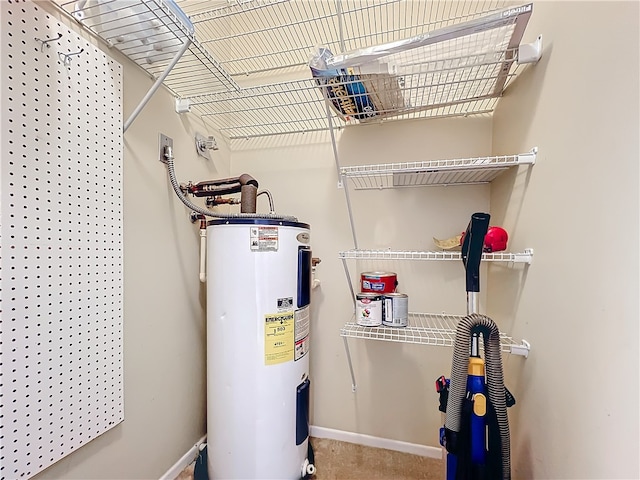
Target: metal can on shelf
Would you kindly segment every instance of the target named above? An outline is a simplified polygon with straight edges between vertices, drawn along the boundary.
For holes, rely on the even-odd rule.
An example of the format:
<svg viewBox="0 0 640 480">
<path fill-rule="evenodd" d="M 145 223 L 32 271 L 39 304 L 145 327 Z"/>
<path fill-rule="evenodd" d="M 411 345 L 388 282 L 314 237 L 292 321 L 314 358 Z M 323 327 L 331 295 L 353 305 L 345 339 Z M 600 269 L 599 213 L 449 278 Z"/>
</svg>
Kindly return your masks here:
<svg viewBox="0 0 640 480">
<path fill-rule="evenodd" d="M 383 307 L 382 306 L 382 298 L 380 295 L 372 293 L 358 293 L 356 296 L 356 321 L 358 325 L 371 327 L 376 326 L 380 326 L 382 322 Z"/>
<path fill-rule="evenodd" d="M 396 288 L 398 284 L 397 279 L 397 274 L 392 272 L 380 272 L 376 271 L 374 272 L 365 272 L 361 273 L 361 292 L 368 292 L 382 294 L 395 292 Z"/>
<path fill-rule="evenodd" d="M 408 324 L 408 297 L 406 294 L 398 293 L 390 293 L 388 294 L 384 294 L 382 298 L 383 302 L 383 319 L 382 324 L 386 326 L 395 327 L 406 327 Z"/>
</svg>

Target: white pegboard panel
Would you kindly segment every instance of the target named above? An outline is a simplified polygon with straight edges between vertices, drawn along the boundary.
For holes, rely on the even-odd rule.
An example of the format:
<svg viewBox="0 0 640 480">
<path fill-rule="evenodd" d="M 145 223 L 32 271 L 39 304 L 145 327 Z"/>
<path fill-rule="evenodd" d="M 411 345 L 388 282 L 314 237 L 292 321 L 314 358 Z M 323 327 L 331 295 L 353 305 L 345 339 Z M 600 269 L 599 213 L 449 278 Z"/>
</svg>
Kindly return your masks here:
<svg viewBox="0 0 640 480">
<path fill-rule="evenodd" d="M 123 346 L 122 115 L 122 67 L 30 1 L 1 1 L 0 51 L 2 59 L 0 81 L 1 224 L 0 251 L 0 475 L 1 479 L 29 478 L 123 421 Z M 43 44 L 40 40 L 55 39 L 62 34 L 60 39 Z M 82 51 L 79 55 L 63 56 Z"/>
</svg>

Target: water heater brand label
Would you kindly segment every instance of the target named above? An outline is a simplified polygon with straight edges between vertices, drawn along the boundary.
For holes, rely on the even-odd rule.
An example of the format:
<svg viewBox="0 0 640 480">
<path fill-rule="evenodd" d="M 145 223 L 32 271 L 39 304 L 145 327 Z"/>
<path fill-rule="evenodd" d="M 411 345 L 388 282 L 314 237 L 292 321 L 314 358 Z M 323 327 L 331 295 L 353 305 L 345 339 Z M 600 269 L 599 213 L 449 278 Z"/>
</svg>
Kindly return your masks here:
<svg viewBox="0 0 640 480">
<path fill-rule="evenodd" d="M 265 315 L 265 365 L 273 365 L 290 361 L 294 359 L 294 331 L 295 327 L 294 320 L 294 313 L 290 311 L 276 314 L 271 314 Z"/>
<path fill-rule="evenodd" d="M 293 297 L 287 297 L 283 298 L 278 298 L 277 301 L 277 308 L 278 312 L 289 311 L 293 308 Z"/>
<path fill-rule="evenodd" d="M 294 315 L 295 321 L 295 349 L 294 360 L 297 361 L 306 355 L 309 350 L 309 340 L 310 324 L 309 305 L 301 309 L 296 310 Z"/>
<path fill-rule="evenodd" d="M 278 251 L 278 226 L 256 226 L 250 228 L 250 247 L 251 251 L 261 252 L 262 251 Z"/>
</svg>

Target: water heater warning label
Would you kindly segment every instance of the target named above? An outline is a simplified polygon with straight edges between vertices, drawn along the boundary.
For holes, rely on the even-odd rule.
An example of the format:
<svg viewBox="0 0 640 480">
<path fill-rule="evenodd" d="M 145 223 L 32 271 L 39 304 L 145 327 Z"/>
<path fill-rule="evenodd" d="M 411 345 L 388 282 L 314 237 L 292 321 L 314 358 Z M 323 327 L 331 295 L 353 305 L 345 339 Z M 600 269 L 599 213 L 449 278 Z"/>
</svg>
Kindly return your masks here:
<svg viewBox="0 0 640 480">
<path fill-rule="evenodd" d="M 250 247 L 251 251 L 278 251 L 278 227 L 274 226 L 256 226 L 250 228 Z"/>
<path fill-rule="evenodd" d="M 309 306 L 295 311 L 295 349 L 294 360 L 296 361 L 304 357 L 308 353 L 309 349 L 310 318 L 309 311 Z"/>
<path fill-rule="evenodd" d="M 294 359 L 294 331 L 295 327 L 294 320 L 294 313 L 291 311 L 275 314 L 265 315 L 265 365 L 272 365 L 287 362 Z"/>
</svg>

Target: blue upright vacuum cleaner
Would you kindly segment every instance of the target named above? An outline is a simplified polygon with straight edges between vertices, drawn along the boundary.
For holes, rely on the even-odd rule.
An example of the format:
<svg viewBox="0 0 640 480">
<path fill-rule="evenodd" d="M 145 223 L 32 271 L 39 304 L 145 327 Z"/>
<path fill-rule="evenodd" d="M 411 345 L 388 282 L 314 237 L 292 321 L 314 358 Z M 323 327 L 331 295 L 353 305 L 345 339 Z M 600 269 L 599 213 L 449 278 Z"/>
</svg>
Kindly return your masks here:
<svg viewBox="0 0 640 480">
<path fill-rule="evenodd" d="M 466 270 L 467 314 L 458 324 L 454 346 L 451 378 L 440 377 L 436 382 L 436 389 L 440 395 L 440 410 L 446 414 L 445 424 L 440 433 L 440 443 L 447 449 L 446 480 L 511 480 L 509 427 L 506 408 L 516 402 L 504 385 L 499 335 L 497 325 L 489 318 L 477 312 L 478 301 L 477 296 L 480 290 L 479 274 L 485 236 L 489 226 L 489 213 L 474 213 L 465 233 L 462 248 L 462 259 Z M 484 360 L 480 353 L 480 337 L 483 337 Z"/>
</svg>

